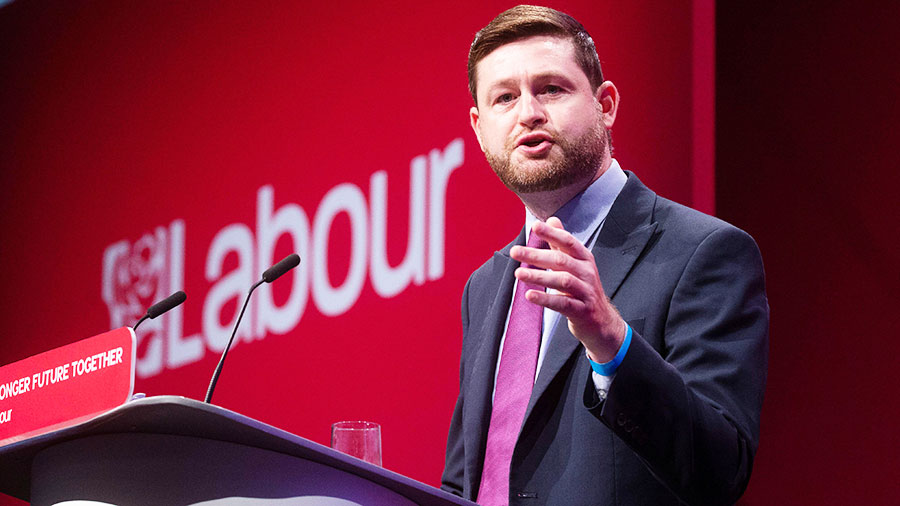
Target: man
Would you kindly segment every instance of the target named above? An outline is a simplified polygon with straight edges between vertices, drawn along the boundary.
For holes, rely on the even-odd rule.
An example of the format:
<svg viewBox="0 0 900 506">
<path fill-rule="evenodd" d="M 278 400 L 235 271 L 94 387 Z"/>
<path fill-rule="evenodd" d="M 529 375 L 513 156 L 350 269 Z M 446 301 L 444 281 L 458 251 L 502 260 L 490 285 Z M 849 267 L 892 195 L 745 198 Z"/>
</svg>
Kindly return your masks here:
<svg viewBox="0 0 900 506">
<path fill-rule="evenodd" d="M 768 313 L 761 257 L 749 235 L 719 220 L 658 197 L 611 157 L 609 132 L 616 118 L 619 95 L 612 82 L 604 80 L 593 42 L 576 19 L 544 7 L 519 6 L 502 13 L 477 34 L 469 53 L 469 84 L 475 103 L 470 112 L 472 127 L 492 169 L 526 206 L 526 225 L 519 237 L 474 272 L 466 285 L 462 302 L 463 338 L 459 396 L 451 423 L 442 488 L 484 504 L 637 505 L 734 503 L 746 488 L 758 439 L 759 416 L 766 376 Z"/>
</svg>

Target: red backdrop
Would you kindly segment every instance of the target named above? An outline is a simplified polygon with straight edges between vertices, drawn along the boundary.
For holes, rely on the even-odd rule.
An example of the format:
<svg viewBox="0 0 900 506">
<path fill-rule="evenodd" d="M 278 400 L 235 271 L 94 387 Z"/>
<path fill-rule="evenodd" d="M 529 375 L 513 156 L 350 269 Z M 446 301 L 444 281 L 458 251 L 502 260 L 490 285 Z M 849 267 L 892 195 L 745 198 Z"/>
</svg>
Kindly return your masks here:
<svg viewBox="0 0 900 506">
<path fill-rule="evenodd" d="M 258 290 L 217 388 L 214 403 L 327 445 L 331 422 L 364 418 L 383 424 L 384 467 L 438 485 L 447 428 L 457 389 L 460 330 L 457 301 L 468 274 L 516 234 L 524 218 L 521 204 L 494 178 L 468 126 L 465 56 L 474 33 L 511 2 L 357 4 L 350 7 L 327 2 L 275 5 L 211 2 L 173 4 L 100 2 L 89 5 L 19 1 L 0 8 L 0 109 L 3 131 L 0 137 L 0 212 L 3 332 L 0 363 L 6 363 L 125 324 L 129 325 L 155 300 L 181 287 L 189 294 L 183 307 L 139 329 L 137 391 L 148 395 L 175 394 L 201 400 L 240 301 L 264 268 L 295 249 L 304 257 L 301 266 L 272 287 Z M 624 98 L 614 133 L 617 159 L 663 195 L 712 212 L 713 17 L 711 1 L 625 2 L 602 6 L 583 0 L 553 4 L 582 21 L 595 38 L 607 76 L 617 84 Z"/>
</svg>

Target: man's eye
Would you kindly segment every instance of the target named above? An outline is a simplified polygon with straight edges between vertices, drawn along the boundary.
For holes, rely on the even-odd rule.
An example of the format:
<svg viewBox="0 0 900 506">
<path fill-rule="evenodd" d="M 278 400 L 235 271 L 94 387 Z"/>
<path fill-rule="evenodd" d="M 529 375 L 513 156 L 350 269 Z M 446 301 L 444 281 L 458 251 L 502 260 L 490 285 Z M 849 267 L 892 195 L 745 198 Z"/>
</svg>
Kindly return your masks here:
<svg viewBox="0 0 900 506">
<path fill-rule="evenodd" d="M 559 93 L 562 92 L 562 88 L 558 86 L 554 85 L 550 85 L 545 88 L 545 92 L 549 94 L 554 95 Z"/>
<path fill-rule="evenodd" d="M 496 102 L 499 103 L 507 103 L 511 102 L 514 98 L 512 94 L 511 93 L 507 93 L 497 97 Z"/>
</svg>

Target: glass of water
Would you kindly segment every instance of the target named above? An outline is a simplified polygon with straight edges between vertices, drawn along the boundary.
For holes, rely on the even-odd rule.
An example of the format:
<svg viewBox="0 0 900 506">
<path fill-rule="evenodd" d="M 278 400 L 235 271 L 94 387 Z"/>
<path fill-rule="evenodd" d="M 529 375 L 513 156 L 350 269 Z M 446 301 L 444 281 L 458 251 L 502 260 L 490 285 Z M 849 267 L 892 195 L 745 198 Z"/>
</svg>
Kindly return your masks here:
<svg viewBox="0 0 900 506">
<path fill-rule="evenodd" d="M 377 423 L 365 421 L 342 421 L 332 424 L 331 447 L 334 449 L 378 466 L 382 466 L 381 427 Z"/>
</svg>

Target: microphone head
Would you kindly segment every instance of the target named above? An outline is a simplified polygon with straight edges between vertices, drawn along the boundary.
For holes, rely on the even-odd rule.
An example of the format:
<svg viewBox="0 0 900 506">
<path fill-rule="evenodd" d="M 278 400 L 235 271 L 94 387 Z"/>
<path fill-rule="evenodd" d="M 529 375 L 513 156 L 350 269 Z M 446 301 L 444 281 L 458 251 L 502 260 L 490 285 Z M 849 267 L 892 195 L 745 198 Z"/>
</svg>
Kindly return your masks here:
<svg viewBox="0 0 900 506">
<path fill-rule="evenodd" d="M 150 319 L 154 319 L 159 316 L 183 303 L 186 299 L 186 295 L 184 291 L 178 291 L 166 298 L 150 307 L 147 311 L 147 315 Z"/>
<path fill-rule="evenodd" d="M 263 281 L 270 283 L 290 270 L 300 264 L 300 257 L 295 253 L 286 257 L 279 262 L 268 269 L 262 274 Z"/>
</svg>

